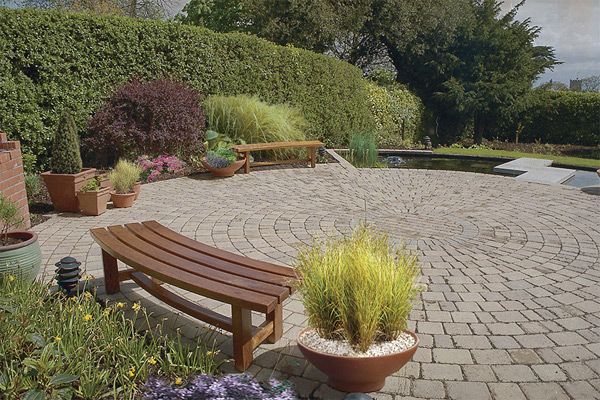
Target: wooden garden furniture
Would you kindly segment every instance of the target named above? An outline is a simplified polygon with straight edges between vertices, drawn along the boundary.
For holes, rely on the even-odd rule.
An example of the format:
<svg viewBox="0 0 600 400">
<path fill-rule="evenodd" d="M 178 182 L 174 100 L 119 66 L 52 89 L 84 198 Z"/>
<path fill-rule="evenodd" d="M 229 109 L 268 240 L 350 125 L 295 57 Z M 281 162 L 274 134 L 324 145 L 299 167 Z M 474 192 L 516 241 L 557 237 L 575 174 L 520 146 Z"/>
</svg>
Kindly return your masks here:
<svg viewBox="0 0 600 400">
<path fill-rule="evenodd" d="M 282 303 L 292 292 L 296 275 L 294 269 L 252 259 L 203 244 L 173 231 L 155 221 L 142 222 L 91 229 L 91 234 L 102 250 L 106 294 L 112 294 L 120 291 L 120 282 L 131 279 L 155 297 L 191 316 L 233 333 L 234 367 L 241 372 L 245 370 L 253 363 L 253 350 L 264 341 L 274 343 L 282 337 Z M 164 283 L 231 305 L 231 318 L 204 308 L 175 294 L 164 287 Z M 265 321 L 258 326 L 252 326 L 251 310 L 265 314 Z M 118 271 L 117 259 L 131 267 Z"/>
<path fill-rule="evenodd" d="M 244 170 L 245 174 L 250 172 L 250 165 L 254 166 L 284 164 L 289 163 L 306 162 L 310 163 L 311 167 L 315 169 L 316 161 L 316 149 L 319 147 L 324 146 L 324 143 L 317 141 L 295 141 L 291 142 L 277 142 L 236 145 L 230 147 L 237 153 L 239 158 L 245 158 Z M 256 151 L 271 150 L 287 148 L 301 148 L 306 147 L 308 156 L 306 159 L 295 159 L 261 162 L 256 162 L 250 163 L 250 151 Z"/>
</svg>

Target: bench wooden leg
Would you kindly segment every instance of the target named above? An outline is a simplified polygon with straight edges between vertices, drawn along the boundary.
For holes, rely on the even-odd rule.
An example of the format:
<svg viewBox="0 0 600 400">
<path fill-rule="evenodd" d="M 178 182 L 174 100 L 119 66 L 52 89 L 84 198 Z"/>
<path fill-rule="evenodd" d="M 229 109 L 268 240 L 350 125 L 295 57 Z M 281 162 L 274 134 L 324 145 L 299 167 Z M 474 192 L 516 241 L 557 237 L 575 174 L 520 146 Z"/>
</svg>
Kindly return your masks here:
<svg viewBox="0 0 600 400">
<path fill-rule="evenodd" d="M 307 147 L 308 153 L 308 158 L 310 159 L 310 163 L 312 168 L 315 168 L 316 164 L 316 148 L 314 147 L 309 147 L 308 149 Z"/>
<path fill-rule="evenodd" d="M 267 314 L 266 318 L 268 322 L 273 322 L 273 333 L 267 337 L 266 342 L 269 343 L 274 343 L 278 341 L 282 336 L 283 332 L 282 317 L 282 305 L 278 304 L 276 308 L 272 312 Z"/>
<path fill-rule="evenodd" d="M 250 172 L 250 152 L 244 152 L 246 160 L 244 166 L 244 171 L 246 174 Z"/>
<path fill-rule="evenodd" d="M 102 254 L 104 273 L 104 280 L 105 284 L 106 294 L 112 294 L 120 292 L 120 283 L 118 269 L 117 259 L 102 249 Z"/>
<path fill-rule="evenodd" d="M 235 369 L 241 372 L 245 371 L 253 362 L 252 331 L 252 322 L 251 311 L 237 306 L 232 306 L 232 322 L 234 365 Z"/>
</svg>

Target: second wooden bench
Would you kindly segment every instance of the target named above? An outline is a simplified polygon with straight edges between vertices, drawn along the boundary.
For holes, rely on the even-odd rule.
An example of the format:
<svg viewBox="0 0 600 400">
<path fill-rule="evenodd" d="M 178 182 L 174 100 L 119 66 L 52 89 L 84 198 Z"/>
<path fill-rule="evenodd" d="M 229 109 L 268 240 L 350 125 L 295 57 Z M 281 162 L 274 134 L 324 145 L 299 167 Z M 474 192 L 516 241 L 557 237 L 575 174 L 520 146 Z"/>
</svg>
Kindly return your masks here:
<svg viewBox="0 0 600 400">
<path fill-rule="evenodd" d="M 316 148 L 324 146 L 324 143 L 317 141 L 294 141 L 292 142 L 277 142 L 236 145 L 230 147 L 237 153 L 239 157 L 245 157 L 244 172 L 249 174 L 250 170 L 250 166 L 272 165 L 289 163 L 308 162 L 312 168 L 315 168 L 316 162 Z M 303 148 L 304 146 L 307 150 L 307 159 L 295 159 L 274 161 L 258 162 L 250 163 L 250 151 L 259 151 L 280 149 L 287 148 Z"/>
</svg>

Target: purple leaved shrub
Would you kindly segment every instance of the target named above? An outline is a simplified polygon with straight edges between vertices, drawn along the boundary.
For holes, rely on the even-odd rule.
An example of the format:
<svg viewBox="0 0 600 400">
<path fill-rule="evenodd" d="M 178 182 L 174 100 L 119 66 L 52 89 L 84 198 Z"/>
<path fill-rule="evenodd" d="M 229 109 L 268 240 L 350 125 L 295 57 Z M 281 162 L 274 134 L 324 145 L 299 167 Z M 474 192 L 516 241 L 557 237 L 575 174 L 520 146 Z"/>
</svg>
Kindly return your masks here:
<svg viewBox="0 0 600 400">
<path fill-rule="evenodd" d="M 143 399 L 150 400 L 236 400 L 240 399 L 251 400 L 297 400 L 290 384 L 271 379 L 268 385 L 262 385 L 247 375 L 226 375 L 218 378 L 213 375 L 202 374 L 197 376 L 188 384 L 180 387 L 169 385 L 158 379 L 150 378 L 145 386 L 146 392 Z"/>
<path fill-rule="evenodd" d="M 159 79 L 147 82 L 141 82 L 137 80 L 116 88 L 109 98 L 88 123 L 89 135 L 82 143 L 87 160 L 97 166 L 110 166 L 120 158 L 134 159 L 141 154 L 157 155 L 166 153 L 171 154 L 178 154 L 185 158 L 203 150 L 204 134 L 206 127 L 205 113 L 200 106 L 201 97 L 199 93 L 183 84 L 167 79 Z"/>
</svg>

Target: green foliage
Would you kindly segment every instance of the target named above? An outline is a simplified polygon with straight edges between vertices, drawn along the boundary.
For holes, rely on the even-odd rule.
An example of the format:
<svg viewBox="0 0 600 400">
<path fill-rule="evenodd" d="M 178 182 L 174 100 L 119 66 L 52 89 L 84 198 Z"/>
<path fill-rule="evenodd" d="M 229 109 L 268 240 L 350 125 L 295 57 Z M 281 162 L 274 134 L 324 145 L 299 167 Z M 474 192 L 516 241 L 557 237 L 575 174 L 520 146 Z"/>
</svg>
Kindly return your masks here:
<svg viewBox="0 0 600 400">
<path fill-rule="evenodd" d="M 378 163 L 378 150 L 374 138 L 370 133 L 360 132 L 356 132 L 352 134 L 349 144 L 349 152 L 348 156 L 349 160 L 354 166 L 362 168 L 368 168 L 375 167 Z"/>
<path fill-rule="evenodd" d="M 125 194 L 133 192 L 133 187 L 138 180 L 139 182 L 142 171 L 142 167 L 136 164 L 123 159 L 120 159 L 113 170 L 109 172 L 108 177 L 116 193 L 121 194 Z"/>
<path fill-rule="evenodd" d="M 10 230 L 23 226 L 24 221 L 20 214 L 19 210 L 16 204 L 6 197 L 0 192 L 0 237 L 2 246 L 6 246 L 8 237 L 7 235 Z"/>
<path fill-rule="evenodd" d="M 40 183 L 40 179 L 39 175 L 30 173 L 24 173 L 24 179 L 26 191 L 29 203 L 31 203 L 33 197 L 37 196 L 41 190 Z"/>
<path fill-rule="evenodd" d="M 39 171 L 36 165 L 37 159 L 37 157 L 33 154 L 28 153 L 24 153 L 23 155 L 22 153 L 22 158 L 23 168 L 25 173 L 36 174 L 34 173 L 40 172 Z"/>
<path fill-rule="evenodd" d="M 182 10 L 185 14 L 178 14 L 175 18 L 185 24 L 205 27 L 213 31 L 222 32 L 243 31 L 249 21 L 246 21 L 248 9 L 247 5 L 244 1 L 228 0 L 192 0 L 186 4 Z"/>
<path fill-rule="evenodd" d="M 248 143 L 257 143 L 291 141 L 299 141 L 306 140 L 305 131 L 307 123 L 299 110 L 284 104 L 269 105 L 258 98 L 244 95 L 236 96 L 209 96 L 204 103 L 204 107 L 209 125 L 216 131 L 235 140 L 240 139 Z M 265 157 L 274 157 L 280 159 L 295 153 L 287 149 L 278 149 L 263 152 Z"/>
<path fill-rule="evenodd" d="M 418 136 L 418 128 L 420 127 L 423 110 L 423 105 L 420 99 L 402 86 L 394 82 L 391 82 L 385 86 L 369 82 L 367 85 L 369 92 L 369 101 L 375 122 L 375 134 L 378 147 L 394 146 L 398 146 L 416 141 Z"/>
<path fill-rule="evenodd" d="M 183 378 L 194 373 L 213 373 L 217 366 L 212 355 L 214 349 L 199 341 L 195 348 L 182 345 L 179 334 L 174 338 L 169 338 L 162 334 L 162 325 L 151 326 L 149 317 L 144 309 L 137 303 L 130 309 L 123 303 L 109 303 L 103 308 L 88 291 L 79 296 L 68 298 L 52 289 L 50 284 L 30 283 L 12 276 L 2 276 L 0 280 L 0 397 L 5 398 L 79 398 L 90 399 L 111 398 L 141 398 L 141 386 L 150 375 L 166 374 L 171 378 L 179 377 Z M 141 334 L 136 328 L 146 331 Z"/>
<path fill-rule="evenodd" d="M 101 188 L 102 177 L 98 176 L 88 180 L 84 186 L 80 189 L 82 193 L 86 193 L 88 191 L 99 191 Z"/>
<path fill-rule="evenodd" d="M 308 137 L 324 141 L 329 146 L 347 143 L 349 133 L 355 129 L 364 130 L 373 129 L 373 119 L 368 108 L 366 88 L 359 69 L 327 56 L 293 48 L 279 47 L 258 38 L 240 34 L 218 34 L 205 29 L 168 22 L 68 13 L 58 11 L 18 10 L 0 8 L 0 101 L 0 130 L 7 132 L 11 140 L 20 140 L 25 152 L 37 155 L 39 166 L 47 165 L 53 128 L 59 117 L 55 110 L 65 108 L 71 109 L 77 126 L 81 127 L 80 136 L 85 136 L 86 122 L 115 87 L 129 82 L 135 77 L 147 81 L 162 76 L 185 82 L 199 93 L 229 95 L 252 93 L 270 104 L 288 104 L 301 110 L 309 125 L 306 131 Z"/>
<path fill-rule="evenodd" d="M 376 336 L 377 332 L 381 332 L 386 339 L 393 340 L 406 328 L 406 320 L 422 288 L 416 284 L 421 269 L 415 256 L 403 250 L 394 250 L 390 244 L 389 237 L 361 224 L 348 238 L 329 238 L 324 242 L 315 239 L 311 245 L 300 249 L 294 265 L 303 277 L 297 286 L 309 318 L 309 325 L 315 328 L 319 335 L 330 339 L 337 330 L 342 329 L 350 344 L 357 347 L 362 351 L 366 351 Z"/>
<path fill-rule="evenodd" d="M 52 149 L 51 169 L 52 173 L 61 174 L 76 174 L 82 171 L 82 160 L 80 155 L 79 142 L 75 122 L 68 109 L 64 109 L 60 118 L 54 138 Z"/>
<path fill-rule="evenodd" d="M 247 144 L 245 140 L 238 138 L 233 139 L 227 136 L 218 134 L 218 133 L 212 130 L 208 130 L 205 134 L 206 141 L 204 143 L 207 150 L 211 150 L 213 151 L 222 148 L 228 148 L 232 145 L 236 145 Z"/>
</svg>

